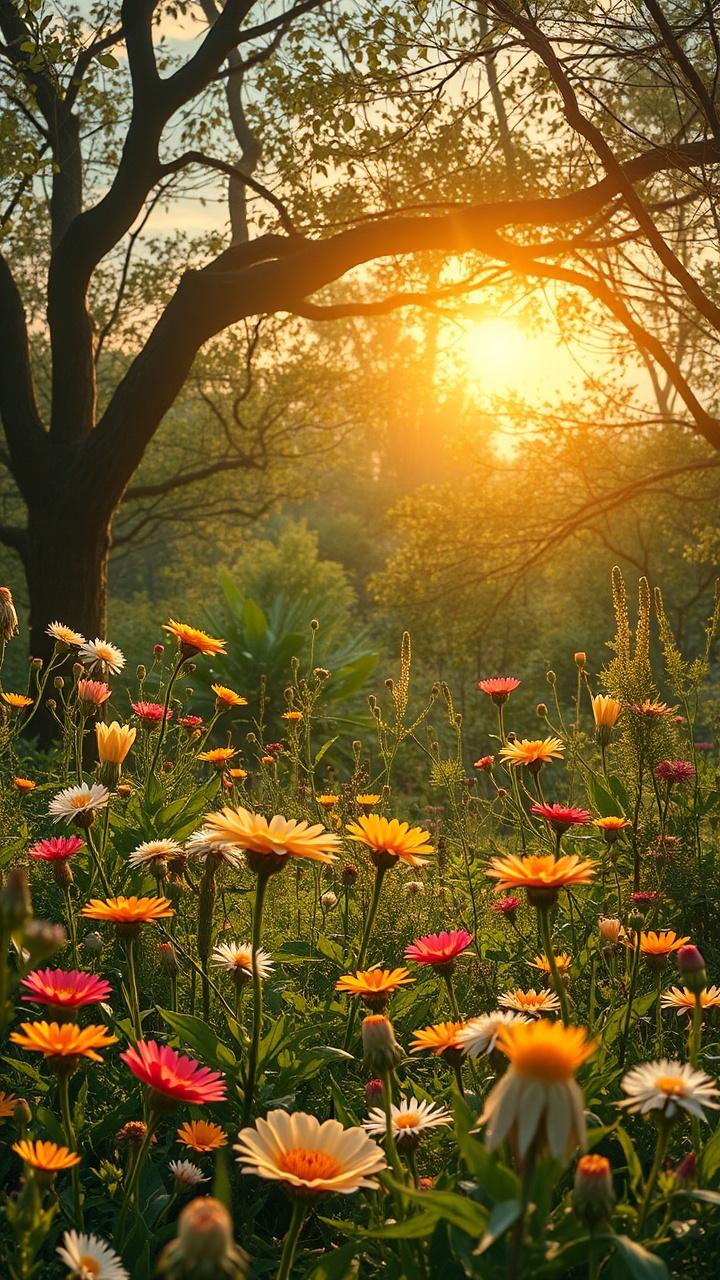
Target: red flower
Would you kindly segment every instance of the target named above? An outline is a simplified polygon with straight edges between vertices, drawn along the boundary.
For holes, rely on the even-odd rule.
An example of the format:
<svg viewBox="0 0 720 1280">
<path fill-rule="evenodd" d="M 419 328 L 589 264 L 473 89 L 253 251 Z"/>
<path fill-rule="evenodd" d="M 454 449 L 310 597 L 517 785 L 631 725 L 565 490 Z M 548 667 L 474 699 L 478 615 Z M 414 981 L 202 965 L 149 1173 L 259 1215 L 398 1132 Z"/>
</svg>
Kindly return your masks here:
<svg viewBox="0 0 720 1280">
<path fill-rule="evenodd" d="M 714 742 L 706 742 L 700 741 L 694 743 L 694 747 L 696 751 L 710 751 L 714 750 Z"/>
<path fill-rule="evenodd" d="M 221 1074 L 201 1066 L 199 1062 L 186 1056 L 178 1054 L 168 1046 L 159 1046 L 155 1041 L 141 1041 L 120 1055 L 133 1074 L 153 1091 L 178 1103 L 200 1104 L 225 1100 L 225 1084 Z"/>
<path fill-rule="evenodd" d="M 141 702 L 131 703 L 132 711 L 140 718 L 151 723 L 158 723 L 163 720 L 164 712 L 164 707 L 161 703 L 139 701 Z M 172 710 L 168 709 L 166 719 L 170 719 L 174 714 Z"/>
<path fill-rule="evenodd" d="M 560 833 L 567 831 L 572 826 L 579 826 L 586 825 L 591 819 L 591 812 L 584 809 L 556 804 L 536 803 L 531 806 L 531 812 L 547 821 Z"/>
<path fill-rule="evenodd" d="M 490 771 L 495 760 L 495 755 L 487 755 L 480 758 L 474 762 L 474 769 L 481 771 Z"/>
<path fill-rule="evenodd" d="M 202 717 L 195 715 L 187 715 L 180 718 L 178 723 L 184 727 L 194 729 L 202 726 Z"/>
<path fill-rule="evenodd" d="M 477 684 L 477 689 L 489 695 L 496 704 L 501 704 L 505 702 L 511 693 L 519 687 L 521 682 L 517 679 L 513 677 L 496 677 L 480 680 Z"/>
<path fill-rule="evenodd" d="M 656 778 L 669 784 L 688 781 L 695 777 L 695 769 L 691 762 L 666 760 L 661 762 L 655 767 L 654 772 Z"/>
<path fill-rule="evenodd" d="M 74 836 L 68 837 L 54 837 L 41 839 L 29 849 L 29 854 L 32 858 L 40 860 L 53 861 L 67 860 L 83 847 L 84 842 L 81 838 Z"/>
<path fill-rule="evenodd" d="M 456 958 L 470 946 L 473 940 L 472 936 L 466 930 L 452 930 L 426 936 L 418 939 L 405 949 L 405 958 L 418 964 L 444 967 L 453 963 Z"/>
<path fill-rule="evenodd" d="M 654 905 L 658 900 L 659 894 L 654 891 L 637 891 L 630 894 L 630 899 L 633 904 L 641 908 Z"/>
<path fill-rule="evenodd" d="M 490 909 L 505 916 L 513 923 L 518 909 L 521 903 L 520 897 L 508 896 L 490 904 Z"/>
<path fill-rule="evenodd" d="M 22 1000 L 60 1008 L 73 1009 L 103 1001 L 110 995 L 111 989 L 109 982 L 90 973 L 75 970 L 69 971 L 48 968 L 35 970 L 20 982 L 30 993 L 22 996 Z"/>
</svg>

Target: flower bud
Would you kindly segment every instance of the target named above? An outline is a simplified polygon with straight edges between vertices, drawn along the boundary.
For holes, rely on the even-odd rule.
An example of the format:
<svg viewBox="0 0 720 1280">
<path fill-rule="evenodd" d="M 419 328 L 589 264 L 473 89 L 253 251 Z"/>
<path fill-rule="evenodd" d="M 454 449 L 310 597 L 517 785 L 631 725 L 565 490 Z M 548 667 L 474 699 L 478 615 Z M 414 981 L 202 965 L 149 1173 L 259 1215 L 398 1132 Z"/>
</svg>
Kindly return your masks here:
<svg viewBox="0 0 720 1280">
<path fill-rule="evenodd" d="M 621 938 L 622 930 L 622 924 L 619 918 L 612 918 L 600 917 L 598 923 L 599 932 L 602 940 L 607 943 L 613 944 L 617 944 Z"/>
<path fill-rule="evenodd" d="M 589 1154 L 581 1157 L 576 1168 L 572 1201 L 572 1206 L 576 1216 L 585 1227 L 591 1229 L 609 1221 L 615 1201 L 613 1189 L 610 1163 L 605 1157 L 595 1154 Z"/>
<path fill-rule="evenodd" d="M 43 662 L 41 658 L 37 657 L 33 657 L 30 661 L 30 665 L 37 669 L 41 669 L 43 666 Z"/>
<path fill-rule="evenodd" d="M 66 945 L 66 933 L 64 927 L 46 921 L 34 919 L 26 923 L 23 933 L 23 943 L 30 956 L 30 968 L 34 967 L 43 960 L 49 958 Z"/>
<path fill-rule="evenodd" d="M 697 1160 L 695 1153 L 690 1150 L 684 1157 L 675 1168 L 674 1173 L 675 1180 L 679 1187 L 685 1189 L 690 1187 L 694 1184 L 695 1180 Z"/>
<path fill-rule="evenodd" d="M 546 674 L 546 678 L 547 682 L 551 687 L 555 685 L 557 679 L 556 674 L 553 670 L 549 670 Z"/>
<path fill-rule="evenodd" d="M 325 911 L 331 910 L 337 905 L 338 899 L 336 894 L 331 889 L 322 894 L 320 899 L 321 905 Z"/>
<path fill-rule="evenodd" d="M 541 702 L 536 705 L 536 713 L 539 718 L 543 719 L 548 716 L 548 708 L 546 704 Z"/>
<path fill-rule="evenodd" d="M 345 864 L 342 869 L 341 876 L 342 884 L 346 887 L 352 887 L 356 882 L 359 874 L 357 868 L 351 864 Z"/>
<path fill-rule="evenodd" d="M 179 965 L 176 952 L 172 942 L 168 941 L 164 941 L 159 944 L 158 955 L 160 966 L 165 972 L 171 975 L 176 975 L 179 971 Z"/>
<path fill-rule="evenodd" d="M 177 1224 L 177 1236 L 163 1251 L 157 1268 L 171 1280 L 213 1280 L 220 1275 L 228 1280 L 236 1280 L 247 1275 L 249 1257 L 234 1243 L 232 1219 L 221 1202 L 209 1195 L 193 1199 L 180 1213 Z"/>
<path fill-rule="evenodd" d="M 382 1107 L 385 1092 L 383 1083 L 380 1079 L 374 1078 L 367 1083 L 365 1089 L 365 1097 L 368 1108 Z"/>
<path fill-rule="evenodd" d="M 13 931 L 21 927 L 32 913 L 32 907 L 27 876 L 24 869 L 19 867 L 11 869 L 0 892 L 0 920 L 7 929 Z"/>
<path fill-rule="evenodd" d="M 136 676 L 139 681 L 144 681 L 147 675 L 147 667 L 143 664 L 139 664 L 136 669 Z"/>
<path fill-rule="evenodd" d="M 390 1021 L 384 1014 L 370 1014 L 364 1018 L 362 1025 L 363 1054 L 366 1065 L 375 1070 L 391 1070 L 403 1055 L 395 1039 L 394 1030 Z"/>
<path fill-rule="evenodd" d="M 161 656 L 164 652 L 164 644 L 158 643 L 153 646 L 153 654 L 156 656 Z"/>
<path fill-rule="evenodd" d="M 704 958 L 695 945 L 685 945 L 679 948 L 676 956 L 678 969 L 686 989 L 698 995 L 707 987 L 707 976 Z"/>
<path fill-rule="evenodd" d="M 639 933 L 642 929 L 644 921 L 644 915 L 636 909 L 633 909 L 629 914 L 627 920 L 628 927 L 634 933 Z"/>
<path fill-rule="evenodd" d="M 103 939 L 100 933 L 96 931 L 91 931 L 86 934 L 82 940 L 82 947 L 90 956 L 98 955 L 102 951 L 103 943 Z"/>
<path fill-rule="evenodd" d="M 28 1103 L 23 1097 L 16 1100 L 12 1115 L 12 1119 L 21 1135 L 32 1121 L 32 1113 Z"/>
<path fill-rule="evenodd" d="M 579 651 L 574 654 L 574 659 L 576 666 L 581 670 L 585 668 L 586 662 L 586 653 L 583 651 Z"/>
<path fill-rule="evenodd" d="M 58 675 L 54 679 L 53 684 L 55 689 L 60 690 L 64 689 L 65 682 L 64 677 Z"/>
</svg>

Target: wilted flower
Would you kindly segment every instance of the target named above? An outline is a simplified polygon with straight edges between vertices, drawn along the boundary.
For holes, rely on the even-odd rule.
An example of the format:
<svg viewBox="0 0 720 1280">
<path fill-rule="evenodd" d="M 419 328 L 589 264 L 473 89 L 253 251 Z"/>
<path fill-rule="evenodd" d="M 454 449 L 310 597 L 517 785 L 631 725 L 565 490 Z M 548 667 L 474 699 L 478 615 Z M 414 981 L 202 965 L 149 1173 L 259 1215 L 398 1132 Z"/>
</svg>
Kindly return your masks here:
<svg viewBox="0 0 720 1280">
<path fill-rule="evenodd" d="M 14 606 L 12 594 L 9 588 L 1 585 L 0 590 L 0 642 L 4 643 L 17 634 L 19 629 L 17 614 Z"/>
</svg>

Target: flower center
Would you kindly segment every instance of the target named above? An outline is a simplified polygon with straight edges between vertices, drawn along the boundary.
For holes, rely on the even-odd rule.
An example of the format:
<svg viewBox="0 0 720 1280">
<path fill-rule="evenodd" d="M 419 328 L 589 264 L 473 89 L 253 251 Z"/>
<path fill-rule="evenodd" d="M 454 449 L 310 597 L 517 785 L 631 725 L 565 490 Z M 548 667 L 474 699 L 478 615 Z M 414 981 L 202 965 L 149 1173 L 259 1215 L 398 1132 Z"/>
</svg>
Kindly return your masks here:
<svg viewBox="0 0 720 1280">
<path fill-rule="evenodd" d="M 84 795 L 76 795 L 70 798 L 70 803 L 72 808 L 77 810 L 85 808 L 89 802 L 89 796 L 82 794 Z"/>
<path fill-rule="evenodd" d="M 516 1071 L 523 1076 L 546 1083 L 568 1082 L 573 1076 L 578 1064 L 576 1055 L 572 1048 L 558 1042 L 549 1042 L 539 1045 L 535 1044 L 519 1045 L 513 1048 L 512 1063 Z"/>
<path fill-rule="evenodd" d="M 311 1182 L 333 1178 L 340 1172 L 342 1166 L 335 1157 L 323 1151 L 298 1147 L 287 1150 L 280 1158 L 278 1164 L 281 1169 L 306 1182 Z"/>
<path fill-rule="evenodd" d="M 419 1116 L 414 1113 L 406 1113 L 396 1117 L 394 1122 L 396 1127 L 401 1130 L 406 1129 L 415 1129 L 419 1124 Z"/>
<path fill-rule="evenodd" d="M 250 970 L 252 967 L 252 958 L 251 953 L 242 951 L 244 952 L 237 952 L 234 957 L 234 964 L 239 968 L 246 970 Z"/>
<path fill-rule="evenodd" d="M 656 1081 L 656 1087 L 662 1092 L 670 1096 L 684 1096 L 685 1092 L 685 1084 L 682 1078 L 675 1076 L 661 1076 Z"/>
<path fill-rule="evenodd" d="M 81 1270 L 81 1274 L 93 1277 L 99 1277 L 101 1273 L 100 1265 L 97 1259 L 87 1255 L 82 1255 L 79 1260 Z"/>
</svg>

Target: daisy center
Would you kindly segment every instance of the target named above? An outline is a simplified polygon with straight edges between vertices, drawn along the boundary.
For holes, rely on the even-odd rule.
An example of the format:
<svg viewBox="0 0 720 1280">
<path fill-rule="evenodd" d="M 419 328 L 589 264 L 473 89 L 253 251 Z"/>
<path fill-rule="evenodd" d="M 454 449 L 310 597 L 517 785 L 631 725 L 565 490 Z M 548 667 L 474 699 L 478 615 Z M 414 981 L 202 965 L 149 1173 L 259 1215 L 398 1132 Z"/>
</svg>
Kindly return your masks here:
<svg viewBox="0 0 720 1280">
<path fill-rule="evenodd" d="M 290 1149 L 283 1153 L 278 1163 L 281 1169 L 306 1182 L 334 1178 L 340 1171 L 342 1166 L 335 1157 L 324 1151 L 299 1147 Z"/>
<path fill-rule="evenodd" d="M 234 964 L 239 968 L 247 970 L 251 969 L 252 965 L 252 957 L 250 953 L 246 952 L 237 952 L 233 958 Z"/>
<path fill-rule="evenodd" d="M 512 1063 L 518 1073 L 531 1079 L 538 1080 L 548 1084 L 568 1081 L 572 1078 L 578 1065 L 577 1055 L 570 1047 L 561 1043 L 549 1042 L 541 1045 L 529 1044 L 515 1047 L 512 1056 Z"/>
<path fill-rule="evenodd" d="M 89 797 L 85 795 L 77 795 L 70 798 L 70 804 L 72 809 L 82 809 L 86 807 L 89 802 Z"/>
<path fill-rule="evenodd" d="M 682 1078 L 675 1076 L 661 1076 L 656 1081 L 656 1086 L 658 1090 L 670 1096 L 683 1096 L 685 1093 L 685 1084 Z"/>
<path fill-rule="evenodd" d="M 412 1129 L 418 1127 L 419 1123 L 419 1118 L 417 1114 L 411 1113 L 402 1115 L 395 1117 L 395 1125 L 397 1129 Z"/>
<path fill-rule="evenodd" d="M 82 1274 L 92 1277 L 100 1277 L 101 1273 L 100 1265 L 97 1259 L 87 1255 L 82 1255 L 79 1260 Z"/>
</svg>

